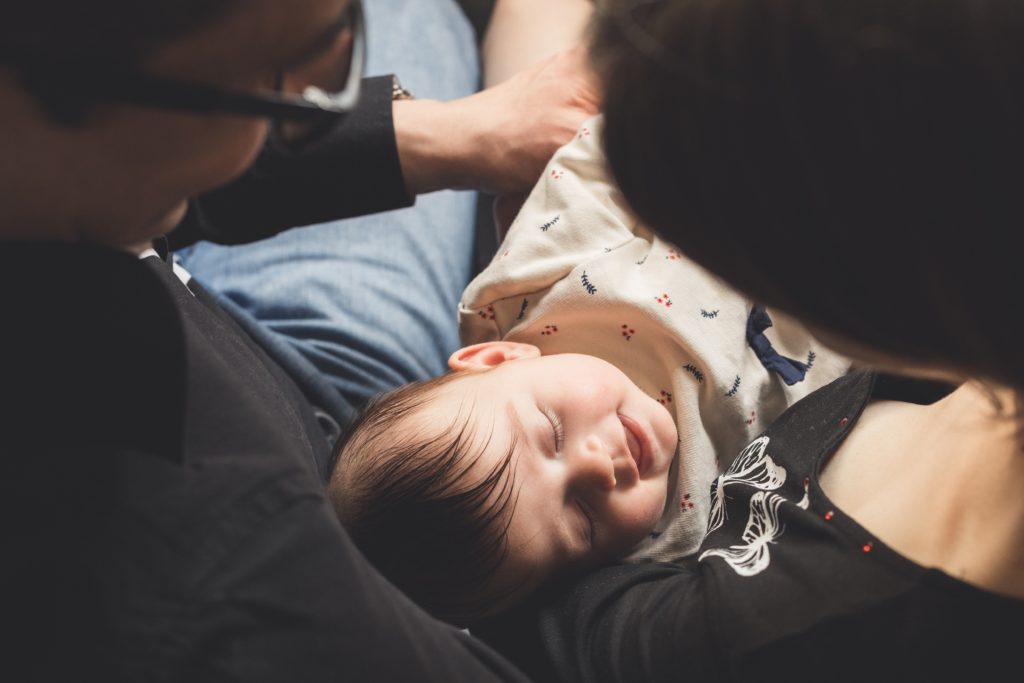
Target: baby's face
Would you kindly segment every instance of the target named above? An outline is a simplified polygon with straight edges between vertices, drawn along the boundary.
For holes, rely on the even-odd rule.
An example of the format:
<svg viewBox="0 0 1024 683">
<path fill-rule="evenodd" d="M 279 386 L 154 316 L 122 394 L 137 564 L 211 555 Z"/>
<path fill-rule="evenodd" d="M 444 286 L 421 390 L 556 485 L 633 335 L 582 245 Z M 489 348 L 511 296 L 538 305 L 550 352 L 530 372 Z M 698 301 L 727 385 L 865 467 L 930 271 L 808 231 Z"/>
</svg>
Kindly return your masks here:
<svg viewBox="0 0 1024 683">
<path fill-rule="evenodd" d="M 510 585 L 525 581 L 523 593 L 556 576 L 584 569 L 625 554 L 648 534 L 663 514 L 667 493 L 667 476 L 677 445 L 677 431 L 672 415 L 613 365 L 594 357 L 572 353 L 509 361 L 487 371 L 471 373 L 441 388 L 439 398 L 427 406 L 427 418 L 434 424 L 451 424 L 458 414 L 469 415 L 469 425 L 482 440 L 490 435 L 490 443 L 470 474 L 483 477 L 500 463 L 514 439 L 515 507 L 508 530 L 509 555 L 496 576 L 497 585 Z"/>
</svg>

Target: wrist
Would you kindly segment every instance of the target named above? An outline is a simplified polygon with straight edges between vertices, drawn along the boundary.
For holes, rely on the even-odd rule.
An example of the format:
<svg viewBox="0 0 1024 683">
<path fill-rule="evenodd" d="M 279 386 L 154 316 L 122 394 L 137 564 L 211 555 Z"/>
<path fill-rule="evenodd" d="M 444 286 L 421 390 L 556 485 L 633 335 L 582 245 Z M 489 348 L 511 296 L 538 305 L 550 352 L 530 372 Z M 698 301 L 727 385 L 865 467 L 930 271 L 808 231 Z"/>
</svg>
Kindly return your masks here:
<svg viewBox="0 0 1024 683">
<path fill-rule="evenodd" d="M 463 155 L 460 149 L 466 138 L 466 131 L 460 129 L 453 115 L 453 103 L 430 100 L 395 100 L 392 105 L 396 139 L 400 163 L 407 190 L 412 196 L 445 189 L 461 189 L 468 185 L 462 166 Z"/>
</svg>

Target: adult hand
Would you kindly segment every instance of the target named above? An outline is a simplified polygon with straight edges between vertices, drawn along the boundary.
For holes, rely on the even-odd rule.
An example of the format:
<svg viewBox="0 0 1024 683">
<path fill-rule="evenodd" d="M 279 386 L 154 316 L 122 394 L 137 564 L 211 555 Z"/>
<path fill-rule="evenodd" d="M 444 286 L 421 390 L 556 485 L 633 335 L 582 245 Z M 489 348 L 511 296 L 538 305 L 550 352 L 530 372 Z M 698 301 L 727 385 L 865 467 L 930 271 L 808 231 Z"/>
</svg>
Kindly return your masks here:
<svg viewBox="0 0 1024 683">
<path fill-rule="evenodd" d="M 583 121 L 598 112 L 600 95 L 596 80 L 588 68 L 585 47 L 579 46 L 548 59 L 493 87 L 466 98 L 444 103 L 414 100 L 396 102 L 394 106 L 395 127 L 403 173 L 410 193 L 417 194 L 443 189 L 470 188 L 497 195 L 528 192 L 536 182 L 553 153 L 572 138 Z"/>
</svg>

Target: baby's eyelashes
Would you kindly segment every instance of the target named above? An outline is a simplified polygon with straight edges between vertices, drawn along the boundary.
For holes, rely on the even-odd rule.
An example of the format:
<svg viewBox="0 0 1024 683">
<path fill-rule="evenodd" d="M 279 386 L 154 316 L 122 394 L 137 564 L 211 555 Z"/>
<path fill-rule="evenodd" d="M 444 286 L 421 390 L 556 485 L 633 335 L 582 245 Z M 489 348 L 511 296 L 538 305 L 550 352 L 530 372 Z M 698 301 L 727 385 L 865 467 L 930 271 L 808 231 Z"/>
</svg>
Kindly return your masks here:
<svg viewBox="0 0 1024 683">
<path fill-rule="evenodd" d="M 553 451 L 556 454 L 562 451 L 564 444 L 564 430 L 562 422 L 556 413 L 546 406 L 541 408 L 541 411 L 548 420 L 551 426 L 553 441 L 552 439 Z"/>
</svg>

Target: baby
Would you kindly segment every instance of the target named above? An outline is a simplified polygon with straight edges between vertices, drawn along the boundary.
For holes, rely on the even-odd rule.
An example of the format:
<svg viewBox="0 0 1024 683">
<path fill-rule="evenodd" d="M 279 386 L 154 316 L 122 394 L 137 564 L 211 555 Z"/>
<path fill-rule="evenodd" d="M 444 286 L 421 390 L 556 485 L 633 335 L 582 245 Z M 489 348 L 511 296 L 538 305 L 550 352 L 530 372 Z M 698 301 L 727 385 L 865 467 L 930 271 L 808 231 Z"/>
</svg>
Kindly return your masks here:
<svg viewBox="0 0 1024 683">
<path fill-rule="evenodd" d="M 400 388 L 369 405 L 340 448 L 328 490 L 340 519 L 370 560 L 413 598 L 439 616 L 461 624 L 501 611 L 548 581 L 627 556 L 631 561 L 674 560 L 695 551 L 707 526 L 711 483 L 746 443 L 796 400 L 847 372 L 848 361 L 820 347 L 800 324 L 742 298 L 635 221 L 606 172 L 599 143 L 602 118 L 596 117 L 556 154 L 510 229 L 492 264 L 469 285 L 460 304 L 460 333 L 467 346 L 452 354 L 448 376 Z"/>
</svg>

